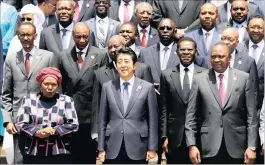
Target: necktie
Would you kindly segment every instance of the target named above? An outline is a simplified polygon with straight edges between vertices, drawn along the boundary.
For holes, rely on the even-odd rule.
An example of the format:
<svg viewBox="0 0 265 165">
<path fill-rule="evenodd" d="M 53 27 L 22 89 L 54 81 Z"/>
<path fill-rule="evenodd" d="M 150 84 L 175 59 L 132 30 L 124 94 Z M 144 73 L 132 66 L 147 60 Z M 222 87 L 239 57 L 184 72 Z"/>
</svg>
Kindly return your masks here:
<svg viewBox="0 0 265 165">
<path fill-rule="evenodd" d="M 143 34 L 141 42 L 142 43 L 142 47 L 146 48 L 147 46 L 147 41 L 146 34 L 147 30 L 145 29 L 141 29 L 141 31 Z"/>
<path fill-rule="evenodd" d="M 78 63 L 79 69 L 81 69 L 83 64 L 83 60 L 82 56 L 83 52 L 79 51 L 81 52 L 78 52 Z"/>
<path fill-rule="evenodd" d="M 124 112 L 125 114 L 128 105 L 129 99 L 129 95 L 128 86 L 131 84 L 127 82 L 124 82 L 123 85 L 124 86 L 123 90 L 123 94 L 122 98 L 123 102 Z"/>
<path fill-rule="evenodd" d="M 97 33 L 98 41 L 98 47 L 102 49 L 103 48 L 105 47 L 105 37 L 104 26 L 104 22 L 102 19 L 98 21 L 99 25 L 99 32 Z"/>
<path fill-rule="evenodd" d="M 189 69 L 187 68 L 184 69 L 185 73 L 183 81 L 183 94 L 185 102 L 187 102 L 189 98 L 190 90 L 190 84 L 188 74 Z"/>
<path fill-rule="evenodd" d="M 63 34 L 62 37 L 62 43 L 63 49 L 67 49 L 68 48 L 67 41 L 66 37 L 67 29 L 63 29 L 61 30 Z"/>
<path fill-rule="evenodd" d="M 28 53 L 26 54 L 25 67 L 27 76 L 29 76 L 30 68 L 30 54 Z"/>
<path fill-rule="evenodd" d="M 167 51 L 170 49 L 167 47 L 165 47 L 164 50 L 163 62 L 162 63 L 161 70 L 165 70 L 167 65 L 168 60 Z"/>
<path fill-rule="evenodd" d="M 205 44 L 207 51 L 209 49 L 210 43 L 210 33 L 206 32 L 208 33 L 205 33 Z"/>
<path fill-rule="evenodd" d="M 223 74 L 219 74 L 218 76 L 220 80 L 219 87 L 219 95 L 221 102 L 222 108 L 224 106 L 225 102 L 225 91 L 223 81 L 223 77 L 224 75 Z"/>
<path fill-rule="evenodd" d="M 129 9 L 128 5 L 130 4 L 126 3 L 124 5 L 124 12 L 123 19 L 123 23 L 129 22 L 130 20 Z"/>
<path fill-rule="evenodd" d="M 77 22 L 79 15 L 79 7 L 78 0 L 76 0 L 75 3 L 75 7 L 74 12 L 75 10 L 74 15 L 74 21 Z"/>
<path fill-rule="evenodd" d="M 252 52 L 252 56 L 255 60 L 256 64 L 258 62 L 257 55 L 257 51 L 258 45 L 254 44 L 253 46 L 252 44 L 253 51 Z"/>
</svg>

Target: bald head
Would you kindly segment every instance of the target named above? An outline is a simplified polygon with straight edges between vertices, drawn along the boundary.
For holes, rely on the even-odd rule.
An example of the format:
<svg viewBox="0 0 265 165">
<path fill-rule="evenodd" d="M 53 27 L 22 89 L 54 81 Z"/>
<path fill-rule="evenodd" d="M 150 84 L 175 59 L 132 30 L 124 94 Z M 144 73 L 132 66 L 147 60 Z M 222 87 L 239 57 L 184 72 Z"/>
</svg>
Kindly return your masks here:
<svg viewBox="0 0 265 165">
<path fill-rule="evenodd" d="M 109 56 L 111 59 L 111 60 L 116 62 L 117 52 L 119 50 L 122 48 L 125 48 L 126 43 L 125 38 L 120 35 L 115 35 L 113 36 L 112 36 L 108 42 L 108 52 Z"/>
<path fill-rule="evenodd" d="M 158 27 L 163 26 L 165 24 L 169 24 L 173 27 L 175 27 L 175 25 L 174 21 L 170 18 L 165 18 L 161 20 Z"/>
<path fill-rule="evenodd" d="M 202 5 L 200 9 L 200 11 L 201 11 L 207 8 L 210 8 L 215 10 L 216 14 L 218 13 L 217 7 L 212 3 L 206 3 Z"/>
<path fill-rule="evenodd" d="M 124 46 L 122 47 L 125 47 L 126 43 L 125 39 L 123 39 L 125 38 L 119 35 L 115 35 L 113 36 L 109 39 L 109 40 L 108 44 L 115 43 L 113 42 L 118 43 Z"/>
<path fill-rule="evenodd" d="M 87 31 L 89 34 L 90 32 L 89 26 L 85 23 L 83 22 L 79 22 L 75 24 L 73 29 L 73 33 L 74 33 L 82 31 Z"/>
<path fill-rule="evenodd" d="M 90 30 L 87 24 L 82 22 L 79 22 L 75 24 L 73 30 L 73 38 L 75 42 L 76 46 L 78 49 L 82 50 L 88 45 L 90 36 Z"/>
<path fill-rule="evenodd" d="M 224 30 L 221 35 L 221 41 L 227 45 L 228 46 L 229 46 L 231 52 L 229 52 L 230 54 L 233 53 L 233 52 L 237 46 L 239 42 L 239 34 L 237 29 L 235 28 L 228 28 Z"/>
</svg>

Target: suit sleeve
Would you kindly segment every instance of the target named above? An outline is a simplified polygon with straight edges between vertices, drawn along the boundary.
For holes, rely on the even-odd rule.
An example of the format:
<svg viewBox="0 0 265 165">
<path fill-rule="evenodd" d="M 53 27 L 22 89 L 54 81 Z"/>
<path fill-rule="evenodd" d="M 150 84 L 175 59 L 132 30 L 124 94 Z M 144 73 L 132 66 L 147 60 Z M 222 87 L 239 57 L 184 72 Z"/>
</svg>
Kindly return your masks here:
<svg viewBox="0 0 265 165">
<path fill-rule="evenodd" d="M 189 101 L 189 102 L 186 115 L 185 128 L 186 140 L 187 146 L 189 146 L 196 145 L 197 127 L 198 127 L 197 124 L 198 124 L 197 113 L 199 107 L 198 100 L 199 95 L 198 93 L 199 91 L 198 84 L 197 80 L 198 81 L 197 77 L 195 75 L 193 83 L 191 90 Z"/>
<path fill-rule="evenodd" d="M 163 16 L 162 13 L 163 15 L 162 11 L 163 12 L 160 5 L 160 1 L 159 3 L 160 0 L 154 0 L 153 3 L 153 20 L 152 18 L 153 22 L 152 20 L 153 27 L 156 27 L 154 28 L 158 27 L 159 22 L 162 20 Z"/>
<path fill-rule="evenodd" d="M 259 132 L 261 143 L 262 146 L 264 144 L 264 140 L 265 136 L 264 138 L 265 130 L 265 100 L 264 98 L 263 102 L 260 114 L 260 123 Z"/>
<path fill-rule="evenodd" d="M 160 80 L 160 88 L 159 105 L 159 114 L 160 126 L 161 138 L 167 137 L 168 136 L 167 133 L 168 132 L 167 127 L 168 114 L 167 110 L 166 101 L 166 96 L 168 87 L 166 86 L 166 82 L 164 73 L 162 72 Z"/>
<path fill-rule="evenodd" d="M 101 60 L 99 68 L 100 67 L 105 66 L 108 62 L 108 57 L 107 52 L 103 51 L 102 50 L 101 56 Z"/>
<path fill-rule="evenodd" d="M 143 68 L 143 79 L 151 83 L 153 83 L 153 79 L 150 66 L 146 64 L 147 67 L 145 68 Z"/>
<path fill-rule="evenodd" d="M 257 68 L 255 60 L 252 61 L 254 62 L 252 62 L 249 75 L 250 77 L 254 82 L 255 88 L 254 93 L 255 91 L 255 100 L 257 100 L 257 107 L 258 111 L 260 109 L 262 105 L 262 101 L 259 97 L 259 81 Z"/>
<path fill-rule="evenodd" d="M 257 143 L 258 133 L 258 122 L 256 105 L 255 97 L 254 90 L 255 92 L 254 80 L 251 79 L 251 77 L 247 77 L 246 85 L 245 90 L 245 99 L 246 105 L 245 105 L 247 112 L 247 133 L 248 143 L 248 147 L 256 147 Z"/>
<path fill-rule="evenodd" d="M 4 66 L 4 77 L 2 93 L 2 106 L 3 106 L 1 110 L 2 110 L 3 121 L 4 127 L 7 122 L 12 122 L 12 111 L 13 93 L 13 77 L 12 70 L 10 62 L 10 58 L 7 56 Z"/>
<path fill-rule="evenodd" d="M 91 124 L 92 122 L 91 134 L 95 134 L 93 135 L 98 136 L 98 126 L 99 108 L 100 93 L 100 89 L 99 89 L 100 84 L 96 77 L 96 71 L 94 71 L 94 78 L 93 82 L 94 82 L 93 88 L 93 92 L 92 107 L 92 119 Z"/>
<path fill-rule="evenodd" d="M 150 89 L 148 95 L 148 103 L 149 123 L 149 133 L 148 148 L 149 150 L 153 150 L 157 151 L 158 149 L 158 109 L 156 95 L 154 87 L 151 84 Z"/>
<path fill-rule="evenodd" d="M 45 36 L 44 31 L 42 31 L 40 36 L 39 47 L 41 49 L 47 50 L 45 40 Z"/>
</svg>

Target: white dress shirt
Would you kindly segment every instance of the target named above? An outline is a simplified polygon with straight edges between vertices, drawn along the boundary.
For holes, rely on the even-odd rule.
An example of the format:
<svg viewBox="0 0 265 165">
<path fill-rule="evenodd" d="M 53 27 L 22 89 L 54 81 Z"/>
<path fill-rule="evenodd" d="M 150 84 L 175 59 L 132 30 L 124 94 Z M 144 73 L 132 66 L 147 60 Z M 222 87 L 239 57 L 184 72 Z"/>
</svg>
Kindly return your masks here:
<svg viewBox="0 0 265 165">
<path fill-rule="evenodd" d="M 165 55 L 165 49 L 164 51 L 165 46 L 161 43 L 160 44 L 160 64 L 161 70 L 163 70 L 167 68 L 163 68 L 163 64 L 165 59 L 167 64 L 171 53 L 171 52 L 173 44 L 173 42 L 168 46 L 167 47 L 169 48 L 166 53 Z"/>
<path fill-rule="evenodd" d="M 76 51 L 77 53 L 81 51 L 82 52 L 81 56 L 84 62 L 86 54 L 89 46 L 89 44 L 82 50 L 81 50 L 76 47 Z M 78 58 L 78 53 L 77 56 Z"/>
<path fill-rule="evenodd" d="M 151 29 L 150 25 L 144 29 L 146 29 L 146 40 L 148 44 L 148 42 L 150 30 Z M 142 40 L 143 34 L 144 33 L 140 31 L 144 28 L 141 28 L 138 23 L 137 28 L 139 33 L 140 39 L 141 42 Z"/>
<path fill-rule="evenodd" d="M 135 43 L 131 45 L 130 48 L 136 53 L 135 51 L 136 47 Z"/>
<path fill-rule="evenodd" d="M 119 18 L 121 23 L 124 23 L 124 17 L 123 19 L 124 13 L 124 6 L 125 2 L 122 0 L 121 1 L 119 8 Z M 136 1 L 132 0 L 128 3 L 129 13 L 129 18 L 131 19 L 134 13 L 134 10 L 135 2 Z"/>
<path fill-rule="evenodd" d="M 100 25 L 99 21 L 102 20 L 104 25 L 103 27 L 102 25 L 103 31 L 104 29 L 104 33 L 105 41 L 107 36 L 109 25 L 109 17 L 108 16 L 102 19 L 97 16 L 96 17 L 96 30 L 97 34 L 100 33 L 99 29 Z"/>
<path fill-rule="evenodd" d="M 239 42 L 242 42 L 245 34 L 246 32 L 247 22 L 246 21 L 240 24 L 237 23 L 233 21 L 233 27 L 237 28 L 238 29 L 239 37 Z"/>
<path fill-rule="evenodd" d="M 223 75 L 223 81 L 222 79 L 223 82 L 225 93 L 226 96 L 227 87 L 229 71 L 230 68 L 229 67 L 225 70 L 226 71 L 222 73 Z M 214 70 L 215 73 L 217 85 L 218 90 L 219 90 L 220 80 L 220 78 L 218 77 L 220 73 L 219 73 L 215 71 Z"/>
<path fill-rule="evenodd" d="M 256 54 L 257 52 L 256 56 L 257 58 L 256 59 L 256 63 L 258 63 L 259 59 L 263 49 L 264 45 L 264 40 L 262 40 L 257 44 L 255 44 L 259 47 L 256 48 Z M 253 47 L 251 46 L 255 45 L 250 39 L 249 41 L 249 54 L 252 58 L 253 57 L 252 52 L 253 54 Z"/>
<path fill-rule="evenodd" d="M 36 50 L 35 45 L 30 52 L 27 52 L 23 49 L 22 49 L 24 61 L 25 64 L 26 58 L 26 54 L 29 53 L 30 54 L 29 58 L 30 62 L 30 66 L 32 63 L 32 59 L 35 54 Z"/>
<path fill-rule="evenodd" d="M 233 67 L 235 58 L 235 50 L 234 50 L 231 55 L 230 67 L 234 68 Z"/>
<path fill-rule="evenodd" d="M 189 69 L 188 74 L 190 87 L 191 90 L 192 83 L 194 72 L 194 63 L 190 64 L 187 68 Z M 180 62 L 180 74 L 181 86 L 183 90 L 183 82 L 185 74 L 185 70 L 183 70 L 187 67 L 184 67 Z"/>
<path fill-rule="evenodd" d="M 209 33 L 209 37 L 208 35 L 210 42 L 211 43 L 213 36 L 213 34 L 215 30 L 215 28 L 214 28 L 208 32 L 202 28 L 204 39 L 205 44 L 206 42 L 206 35 L 204 34 Z"/>
<path fill-rule="evenodd" d="M 72 36 L 73 26 L 74 28 L 74 24 L 73 21 L 70 25 L 65 28 L 59 24 L 60 33 L 62 44 L 62 45 L 66 45 L 66 48 L 69 48 L 70 41 Z M 63 37 L 63 34 L 62 29 L 67 29 L 66 36 Z"/>
<path fill-rule="evenodd" d="M 128 81 L 125 81 L 129 83 L 128 88 L 129 98 L 131 96 L 132 88 L 134 84 L 135 78 L 135 76 L 131 76 L 133 77 Z M 120 82 L 121 96 L 123 96 L 124 87 L 123 83 L 125 82 L 120 76 Z"/>
</svg>

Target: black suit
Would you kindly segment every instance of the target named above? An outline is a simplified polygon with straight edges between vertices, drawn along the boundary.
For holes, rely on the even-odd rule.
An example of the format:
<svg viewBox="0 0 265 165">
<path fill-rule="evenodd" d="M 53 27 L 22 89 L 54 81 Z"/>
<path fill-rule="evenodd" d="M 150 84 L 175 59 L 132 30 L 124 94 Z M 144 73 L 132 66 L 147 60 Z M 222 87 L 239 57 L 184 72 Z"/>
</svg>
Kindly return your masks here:
<svg viewBox="0 0 265 165">
<path fill-rule="evenodd" d="M 183 95 L 183 91 L 181 86 L 181 82 L 180 73 L 180 66 L 179 66 L 162 71 L 160 83 L 160 91 L 161 93 L 159 101 L 160 101 L 159 108 L 160 116 L 160 120 L 161 126 L 160 124 L 161 137 L 162 139 L 166 137 L 168 138 L 168 147 L 171 153 L 166 154 L 167 158 L 167 163 L 173 164 L 178 163 L 185 164 L 190 163 L 188 153 L 188 149 L 186 145 L 185 131 L 184 130 L 186 113 L 188 102 L 184 99 Z M 206 70 L 206 69 L 200 67 L 194 64 L 194 75 L 202 72 Z"/>
<path fill-rule="evenodd" d="M 104 65 L 105 65 L 108 59 L 107 55 L 99 49 L 92 46 L 89 46 L 88 50 L 81 69 L 80 71 L 77 64 L 77 58 L 76 47 L 73 47 L 70 52 L 64 52 L 60 54 L 61 68 L 62 73 L 63 77 L 63 83 L 62 85 L 63 89 L 63 93 L 71 97 L 73 97 L 78 118 L 79 122 L 79 129 L 77 133 L 73 137 L 72 146 L 73 163 L 77 163 L 96 164 L 96 146 L 93 142 L 91 137 L 91 133 L 97 133 L 96 123 L 94 123 L 94 118 L 97 115 L 92 113 L 92 103 L 93 95 L 98 93 L 93 92 L 94 88 L 95 77 L 94 70 L 95 70 Z"/>
</svg>

